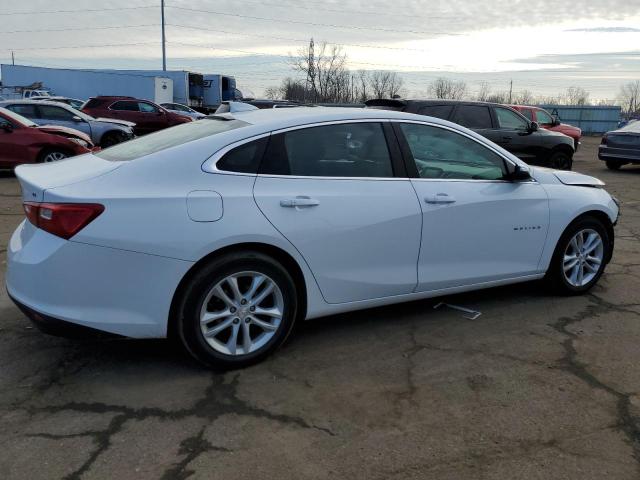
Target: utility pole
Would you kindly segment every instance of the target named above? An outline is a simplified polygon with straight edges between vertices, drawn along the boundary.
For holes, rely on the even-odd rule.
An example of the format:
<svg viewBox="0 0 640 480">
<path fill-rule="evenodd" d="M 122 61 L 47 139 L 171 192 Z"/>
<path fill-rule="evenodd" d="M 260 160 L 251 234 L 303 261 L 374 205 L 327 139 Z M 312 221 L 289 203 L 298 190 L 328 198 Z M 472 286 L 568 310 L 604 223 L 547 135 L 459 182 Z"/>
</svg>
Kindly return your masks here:
<svg viewBox="0 0 640 480">
<path fill-rule="evenodd" d="M 165 25 L 165 0 L 161 0 L 161 13 L 162 35 L 162 59 L 163 71 L 166 71 L 166 48 Z"/>
<path fill-rule="evenodd" d="M 512 100 L 513 86 L 513 82 L 512 78 L 510 83 L 509 100 L 509 104 L 512 104 Z"/>
</svg>

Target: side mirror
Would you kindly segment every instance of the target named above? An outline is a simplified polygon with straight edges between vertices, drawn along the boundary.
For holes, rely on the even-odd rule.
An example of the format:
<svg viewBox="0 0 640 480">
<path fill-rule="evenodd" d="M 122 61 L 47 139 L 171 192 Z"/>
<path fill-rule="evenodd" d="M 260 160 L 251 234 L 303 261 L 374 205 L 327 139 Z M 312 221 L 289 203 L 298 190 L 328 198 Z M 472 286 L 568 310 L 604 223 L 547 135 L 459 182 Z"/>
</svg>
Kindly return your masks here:
<svg viewBox="0 0 640 480">
<path fill-rule="evenodd" d="M 75 122 L 81 122 L 83 121 L 81 117 L 77 116 L 73 116 L 72 119 Z"/>
<path fill-rule="evenodd" d="M 562 123 L 561 122 L 558 116 L 553 116 L 552 126 L 558 126 Z"/>
<path fill-rule="evenodd" d="M 531 175 L 529 170 L 519 165 L 516 165 L 513 171 L 509 175 L 509 180 L 514 181 L 525 181 L 531 179 Z"/>
<path fill-rule="evenodd" d="M 13 125 L 10 123 L 2 123 L 1 127 L 3 131 L 4 131 L 7 133 L 11 133 L 13 130 Z"/>
<path fill-rule="evenodd" d="M 537 132 L 539 129 L 539 124 L 536 122 L 531 122 L 529 127 L 529 131 L 530 133 Z"/>
</svg>

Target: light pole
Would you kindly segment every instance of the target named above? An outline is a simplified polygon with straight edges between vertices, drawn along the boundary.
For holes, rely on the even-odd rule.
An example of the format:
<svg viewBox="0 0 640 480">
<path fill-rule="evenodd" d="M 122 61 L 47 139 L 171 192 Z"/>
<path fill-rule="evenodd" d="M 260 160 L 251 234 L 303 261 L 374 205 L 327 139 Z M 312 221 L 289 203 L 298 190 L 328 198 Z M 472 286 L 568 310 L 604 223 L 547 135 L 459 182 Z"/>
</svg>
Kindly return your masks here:
<svg viewBox="0 0 640 480">
<path fill-rule="evenodd" d="M 161 0 L 161 13 L 162 35 L 162 59 L 163 71 L 166 71 L 166 48 L 165 25 L 165 0 Z"/>
</svg>

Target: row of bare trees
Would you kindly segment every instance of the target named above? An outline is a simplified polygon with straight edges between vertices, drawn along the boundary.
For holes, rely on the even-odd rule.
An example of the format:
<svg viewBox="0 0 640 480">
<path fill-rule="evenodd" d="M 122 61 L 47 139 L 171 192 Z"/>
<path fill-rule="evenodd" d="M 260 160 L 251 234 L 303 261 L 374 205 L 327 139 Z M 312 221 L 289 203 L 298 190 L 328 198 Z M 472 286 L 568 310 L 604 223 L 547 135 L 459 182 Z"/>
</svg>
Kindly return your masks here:
<svg viewBox="0 0 640 480">
<path fill-rule="evenodd" d="M 364 70 L 352 71 L 347 66 L 347 57 L 340 46 L 323 43 L 317 46 L 312 38 L 309 45 L 299 51 L 297 55 L 290 57 L 290 63 L 295 71 L 301 74 L 299 79 L 287 78 L 282 81 L 281 85 L 268 88 L 265 92 L 266 98 L 292 100 L 301 102 L 324 103 L 360 103 L 373 98 L 391 98 L 403 95 L 403 80 L 396 72 L 386 71 L 370 71 Z"/>
<path fill-rule="evenodd" d="M 299 74 L 298 78 L 285 78 L 279 86 L 268 88 L 265 92 L 266 98 L 316 103 L 362 103 L 370 99 L 402 97 L 404 93 L 403 80 L 396 72 L 363 70 L 353 71 L 348 68 L 347 56 L 341 46 L 324 43 L 317 46 L 312 38 L 309 44 L 290 57 L 289 62 L 295 71 Z M 493 91 L 488 82 L 481 82 L 478 91 L 472 92 L 465 81 L 439 76 L 428 85 L 429 98 L 458 100 L 464 99 L 513 104 L 542 104 L 587 105 L 592 104 L 589 93 L 583 87 L 573 86 L 555 96 L 536 96 L 529 90 L 512 91 L 514 89 Z M 622 85 L 616 101 L 627 115 L 640 115 L 640 80 Z"/>
</svg>

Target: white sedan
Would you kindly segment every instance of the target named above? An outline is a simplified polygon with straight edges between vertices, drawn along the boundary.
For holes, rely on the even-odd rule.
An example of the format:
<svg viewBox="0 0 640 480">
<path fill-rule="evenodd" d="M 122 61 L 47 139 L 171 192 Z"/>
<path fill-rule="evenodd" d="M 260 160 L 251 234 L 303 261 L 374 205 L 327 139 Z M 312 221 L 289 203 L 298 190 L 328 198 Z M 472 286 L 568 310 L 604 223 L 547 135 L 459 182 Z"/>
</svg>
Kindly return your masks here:
<svg viewBox="0 0 640 480">
<path fill-rule="evenodd" d="M 55 332 L 74 325 L 136 338 L 176 336 L 199 361 L 218 367 L 239 367 L 262 359 L 285 341 L 295 321 L 366 308 L 543 278 L 560 294 L 578 294 L 589 290 L 599 279 L 612 254 L 618 206 L 599 180 L 578 173 L 532 168 L 488 140 L 460 126 L 433 118 L 383 110 L 327 108 L 259 109 L 233 104 L 230 112 L 169 129 L 94 153 L 53 164 L 17 167 L 27 217 L 12 236 L 8 249 L 7 291 L 16 303 L 43 329 Z"/>
</svg>

